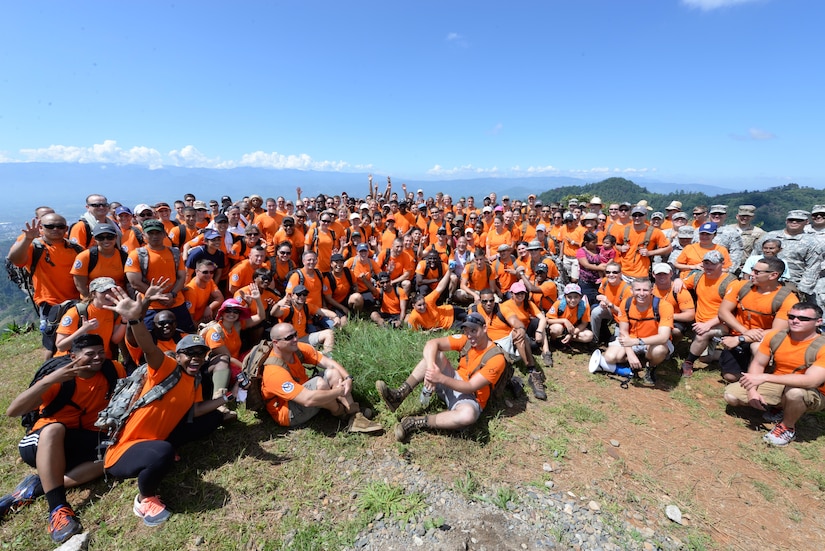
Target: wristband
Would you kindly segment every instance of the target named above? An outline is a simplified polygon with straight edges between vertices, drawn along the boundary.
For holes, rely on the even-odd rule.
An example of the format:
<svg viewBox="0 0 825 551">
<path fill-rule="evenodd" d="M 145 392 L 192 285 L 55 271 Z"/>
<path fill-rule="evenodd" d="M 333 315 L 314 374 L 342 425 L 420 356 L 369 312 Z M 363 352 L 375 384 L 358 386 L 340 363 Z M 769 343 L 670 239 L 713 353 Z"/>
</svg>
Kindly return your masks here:
<svg viewBox="0 0 825 551">
<path fill-rule="evenodd" d="M 234 401 L 235 398 L 233 393 L 230 391 L 228 391 L 222 395 L 222 397 L 224 401 L 224 403 L 228 403 Z"/>
<path fill-rule="evenodd" d="M 353 379 L 352 375 L 349 375 L 347 376 L 342 380 L 353 380 Z"/>
<path fill-rule="evenodd" d="M 141 323 L 141 320 L 137 319 L 133 319 L 135 320 L 128 320 L 127 325 L 132 326 L 136 325 L 139 323 Z"/>
</svg>

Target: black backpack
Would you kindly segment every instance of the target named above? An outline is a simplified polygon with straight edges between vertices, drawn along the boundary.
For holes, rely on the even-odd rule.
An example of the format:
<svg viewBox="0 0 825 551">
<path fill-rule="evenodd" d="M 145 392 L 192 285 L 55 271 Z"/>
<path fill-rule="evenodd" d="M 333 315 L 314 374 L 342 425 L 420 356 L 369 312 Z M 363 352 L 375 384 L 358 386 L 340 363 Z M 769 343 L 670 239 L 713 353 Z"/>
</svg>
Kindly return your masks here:
<svg viewBox="0 0 825 551">
<path fill-rule="evenodd" d="M 41 410 L 37 409 L 30 411 L 22 416 L 21 423 L 28 433 L 37 421 L 42 417 L 50 417 L 68 405 L 80 409 L 72 400 L 76 387 L 76 382 L 74 378 L 62 383 L 60 389 L 54 399 Z M 51 358 L 44 363 L 37 371 L 29 386 L 30 387 L 43 378 L 71 362 L 71 358 L 69 354 Z M 111 396 L 119 377 L 112 360 L 106 359 L 103 364 L 101 371 L 106 378 L 108 385 L 107 399 Z"/>
</svg>

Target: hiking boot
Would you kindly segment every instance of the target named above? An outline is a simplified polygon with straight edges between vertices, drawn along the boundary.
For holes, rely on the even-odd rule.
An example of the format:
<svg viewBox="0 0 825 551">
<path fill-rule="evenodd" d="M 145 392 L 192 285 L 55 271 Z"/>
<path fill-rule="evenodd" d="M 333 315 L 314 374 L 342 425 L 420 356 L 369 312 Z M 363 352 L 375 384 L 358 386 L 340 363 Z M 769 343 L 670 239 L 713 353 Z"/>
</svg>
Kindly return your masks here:
<svg viewBox="0 0 825 551">
<path fill-rule="evenodd" d="M 784 417 L 784 411 L 780 408 L 770 407 L 762 416 L 763 420 L 769 423 L 777 423 L 782 421 Z"/>
<path fill-rule="evenodd" d="M 533 371 L 528 374 L 528 384 L 532 391 L 536 399 L 542 400 L 546 400 L 547 398 L 545 387 L 544 383 L 542 379 L 542 373 L 538 371 Z"/>
<path fill-rule="evenodd" d="M 389 388 L 383 380 L 377 380 L 375 384 L 376 389 L 389 410 L 395 412 L 410 392 L 410 389 L 406 382 L 397 390 Z"/>
<path fill-rule="evenodd" d="M 11 493 L 0 498 L 0 518 L 4 517 L 9 511 L 15 512 L 23 507 L 32 503 L 35 498 L 44 495 L 40 477 L 35 474 L 30 474 L 23 479 L 15 488 Z"/>
<path fill-rule="evenodd" d="M 641 383 L 642 385 L 647 387 L 651 387 L 655 386 L 655 381 L 654 377 L 653 368 L 645 368 Z"/>
<path fill-rule="evenodd" d="M 413 432 L 427 428 L 428 424 L 427 421 L 427 417 L 423 416 L 417 417 L 404 417 L 398 425 L 393 429 L 398 442 L 405 442 Z"/>
<path fill-rule="evenodd" d="M 781 422 L 775 426 L 773 430 L 766 434 L 763 438 L 764 441 L 776 446 L 785 446 L 795 439 L 796 433 L 794 429 L 790 429 Z"/>
<path fill-rule="evenodd" d="M 548 351 L 543 353 L 542 352 L 541 359 L 542 361 L 547 368 L 552 368 L 553 366 L 553 359 L 552 352 Z"/>
<path fill-rule="evenodd" d="M 134 514 L 142 519 L 145 525 L 154 527 L 160 525 L 168 519 L 171 514 L 158 496 L 152 496 L 140 500 L 140 495 L 137 495 L 134 500 L 133 509 Z"/>
<path fill-rule="evenodd" d="M 682 378 L 688 378 L 692 376 L 694 371 L 694 362 L 685 360 L 682 365 Z"/>
<path fill-rule="evenodd" d="M 351 416 L 349 421 L 348 428 L 349 432 L 372 433 L 380 432 L 384 429 L 380 424 L 369 420 L 363 413 L 359 412 Z"/>
<path fill-rule="evenodd" d="M 56 543 L 62 543 L 73 536 L 82 532 L 83 530 L 81 523 L 77 519 L 75 513 L 68 505 L 62 505 L 57 507 L 50 513 L 48 530 L 52 540 Z"/>
</svg>

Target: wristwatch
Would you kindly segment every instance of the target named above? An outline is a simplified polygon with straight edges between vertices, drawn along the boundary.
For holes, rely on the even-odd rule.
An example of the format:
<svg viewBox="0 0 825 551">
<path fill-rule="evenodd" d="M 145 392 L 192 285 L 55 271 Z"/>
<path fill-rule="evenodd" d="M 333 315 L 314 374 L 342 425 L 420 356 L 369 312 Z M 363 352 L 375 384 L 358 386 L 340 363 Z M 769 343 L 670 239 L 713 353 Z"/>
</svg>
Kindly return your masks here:
<svg viewBox="0 0 825 551">
<path fill-rule="evenodd" d="M 741 335 L 738 338 L 739 343 L 741 344 L 745 344 L 746 342 L 745 336 Z"/>
</svg>

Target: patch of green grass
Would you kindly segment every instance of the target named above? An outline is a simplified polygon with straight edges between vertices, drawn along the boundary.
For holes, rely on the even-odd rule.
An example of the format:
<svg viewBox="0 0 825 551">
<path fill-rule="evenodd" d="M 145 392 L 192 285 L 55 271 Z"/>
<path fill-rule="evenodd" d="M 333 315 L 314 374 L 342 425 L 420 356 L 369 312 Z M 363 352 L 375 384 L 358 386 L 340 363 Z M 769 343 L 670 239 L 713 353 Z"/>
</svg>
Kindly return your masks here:
<svg viewBox="0 0 825 551">
<path fill-rule="evenodd" d="M 775 491 L 771 487 L 764 483 L 760 481 L 755 481 L 754 484 L 755 489 L 760 493 L 767 502 L 772 502 L 775 497 Z"/>
<path fill-rule="evenodd" d="M 581 404 L 576 404 L 568 409 L 568 415 L 575 421 L 579 423 L 600 423 L 606 420 L 606 414 Z"/>
<path fill-rule="evenodd" d="M 689 551 L 706 551 L 710 549 L 714 549 L 713 540 L 706 534 L 693 529 L 692 528 L 683 540 L 685 546 L 684 548 Z"/>
<path fill-rule="evenodd" d="M 635 414 L 631 414 L 628 418 L 628 422 L 634 425 L 638 426 L 642 426 L 648 424 L 648 420 L 642 417 Z"/>
<path fill-rule="evenodd" d="M 417 492 L 407 494 L 402 487 L 393 485 L 380 481 L 375 481 L 366 485 L 359 497 L 359 504 L 361 509 L 372 514 L 382 513 L 388 517 L 409 521 L 424 511 L 426 506 L 423 495 Z"/>
<path fill-rule="evenodd" d="M 481 499 L 495 505 L 501 509 L 507 510 L 507 504 L 511 502 L 515 504 L 520 500 L 517 492 L 508 486 L 503 486 L 498 488 L 493 496 L 486 496 Z"/>
<path fill-rule="evenodd" d="M 479 491 L 480 485 L 473 473 L 468 471 L 464 477 L 456 480 L 454 484 L 456 490 L 468 499 L 475 499 L 477 492 Z"/>
</svg>

